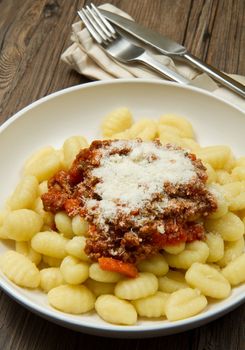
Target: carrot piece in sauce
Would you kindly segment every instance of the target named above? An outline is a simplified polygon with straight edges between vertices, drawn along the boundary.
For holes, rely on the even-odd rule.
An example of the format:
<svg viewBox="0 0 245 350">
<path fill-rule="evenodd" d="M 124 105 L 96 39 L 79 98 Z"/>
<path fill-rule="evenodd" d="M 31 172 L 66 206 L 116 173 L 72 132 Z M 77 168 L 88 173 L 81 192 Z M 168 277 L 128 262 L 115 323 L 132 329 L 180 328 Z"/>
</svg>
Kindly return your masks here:
<svg viewBox="0 0 245 350">
<path fill-rule="evenodd" d="M 101 268 L 101 269 L 114 272 L 117 272 L 127 276 L 128 277 L 134 278 L 138 276 L 138 271 L 135 265 L 131 264 L 132 263 L 127 263 L 111 258 L 102 257 L 98 259 L 99 264 Z"/>
</svg>

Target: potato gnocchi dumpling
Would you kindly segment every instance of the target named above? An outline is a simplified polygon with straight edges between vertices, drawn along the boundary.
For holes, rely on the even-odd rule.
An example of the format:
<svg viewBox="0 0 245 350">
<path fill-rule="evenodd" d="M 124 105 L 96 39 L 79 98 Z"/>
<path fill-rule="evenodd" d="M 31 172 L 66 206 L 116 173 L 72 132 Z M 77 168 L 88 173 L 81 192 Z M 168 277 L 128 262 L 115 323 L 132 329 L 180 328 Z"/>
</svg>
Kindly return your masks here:
<svg viewBox="0 0 245 350">
<path fill-rule="evenodd" d="M 90 278 L 88 278 L 85 283 L 85 284 L 93 293 L 96 297 L 101 295 L 108 294 L 114 294 L 115 284 L 116 283 L 112 283 L 100 282 L 96 281 Z"/>
<path fill-rule="evenodd" d="M 80 215 L 77 215 L 72 218 L 72 228 L 74 235 L 81 236 L 88 236 L 88 223 L 85 219 L 80 217 Z"/>
<path fill-rule="evenodd" d="M 64 212 L 60 212 L 56 214 L 55 215 L 54 219 L 56 227 L 59 232 L 63 234 L 64 237 L 68 238 L 72 238 L 74 234 L 73 235 L 72 221 L 70 217 Z"/>
<path fill-rule="evenodd" d="M 128 129 L 132 126 L 133 122 L 132 114 L 131 113 L 128 108 L 124 107 L 125 108 L 120 108 L 113 111 L 106 115 L 102 123 L 102 132 L 104 137 L 110 137 L 114 134 L 116 134 L 124 131 Z"/>
<path fill-rule="evenodd" d="M 139 276 L 133 279 L 125 279 L 121 281 L 119 281 L 115 287 L 115 291 L 114 292 L 116 296 L 122 299 L 131 300 L 135 300 L 146 297 L 152 295 L 157 291 L 158 287 L 158 281 L 156 276 L 152 273 L 146 272 L 141 272 L 143 273 L 139 273 Z"/>
<path fill-rule="evenodd" d="M 50 304 L 55 308 L 59 310 L 67 313 L 76 314 L 82 314 L 87 312 L 93 309 L 95 302 L 95 298 L 92 292 L 86 287 L 82 285 L 61 285 L 52 289 L 48 293 L 48 299 Z"/>
<path fill-rule="evenodd" d="M 158 279 L 159 285 L 159 290 L 166 293 L 172 293 L 180 289 L 187 288 L 188 286 L 186 282 L 185 277 L 183 273 L 179 271 L 169 270 L 169 271 L 165 276 L 161 277 Z"/>
<path fill-rule="evenodd" d="M 86 139 L 84 137 L 80 136 L 72 136 L 65 141 L 62 148 L 63 158 L 63 163 L 65 168 L 68 169 L 72 164 L 76 156 L 82 148 L 84 148 L 88 147 L 88 143 Z"/>
<path fill-rule="evenodd" d="M 230 263 L 232 261 L 241 255 L 244 250 L 245 245 L 244 244 L 244 237 L 241 238 L 235 241 L 226 241 L 224 245 L 224 253 L 223 257 L 219 260 L 218 259 L 217 263 L 220 267 L 224 267 Z"/>
<path fill-rule="evenodd" d="M 1 269 L 6 276 L 13 282 L 18 285 L 22 287 L 31 288 L 37 288 L 40 283 L 40 273 L 37 267 L 28 258 L 21 254 L 14 251 L 9 250 L 2 255 L 0 261 L 0 265 Z"/>
<path fill-rule="evenodd" d="M 66 256 L 63 260 L 60 266 L 60 270 L 62 275 L 65 282 L 72 285 L 77 285 L 81 284 L 85 281 L 86 281 L 89 275 L 89 265 L 85 262 L 80 261 L 76 258 L 71 256 Z"/>
<path fill-rule="evenodd" d="M 110 271 L 102 270 L 98 263 L 92 263 L 89 268 L 89 277 L 94 280 L 100 282 L 111 283 L 115 283 L 121 280 L 122 279 L 122 275 L 119 273 Z"/>
<path fill-rule="evenodd" d="M 47 268 L 40 270 L 40 285 L 41 289 L 45 291 L 47 293 L 52 289 L 61 285 L 64 284 L 64 280 L 61 272 L 59 268 L 55 267 L 51 267 Z"/>
<path fill-rule="evenodd" d="M 244 224 L 240 218 L 235 214 L 231 212 L 229 212 L 220 218 L 213 220 L 206 220 L 206 229 L 210 232 L 220 234 L 224 241 L 235 241 L 241 238 L 244 234 Z"/>
<path fill-rule="evenodd" d="M 66 253 L 77 258 L 83 261 L 90 261 L 89 257 L 86 255 L 85 250 L 86 242 L 86 238 L 84 237 L 75 236 L 75 237 L 68 241 L 66 245 Z"/>
<path fill-rule="evenodd" d="M 30 157 L 27 161 L 24 168 L 24 175 L 26 176 L 31 175 L 36 177 L 39 182 L 41 182 L 47 180 L 51 177 L 58 171 L 62 168 L 62 163 L 61 165 L 60 157 L 57 151 L 51 147 L 47 147 L 47 148 L 42 149 Z"/>
<path fill-rule="evenodd" d="M 211 232 L 206 234 L 206 242 L 208 246 L 209 250 L 209 255 L 207 259 L 208 264 L 209 263 L 212 262 L 216 262 L 223 258 L 224 254 L 224 241 L 221 235 L 213 233 L 212 234 Z"/>
<path fill-rule="evenodd" d="M 176 255 L 182 252 L 182 250 L 183 252 L 185 248 L 185 244 L 186 243 L 183 242 L 179 243 L 175 245 L 165 245 L 164 247 L 164 251 L 171 254 Z"/>
<path fill-rule="evenodd" d="M 95 308 L 99 316 L 106 321 L 110 323 L 116 324 L 129 325 L 134 325 L 137 320 L 137 313 L 135 309 L 132 304 L 127 301 L 118 298 L 114 295 L 102 295 L 97 298 L 95 304 Z"/>
<path fill-rule="evenodd" d="M 209 254 L 209 249 L 208 245 L 204 242 L 200 241 L 194 241 L 190 243 L 187 243 L 184 250 L 178 254 L 177 255 L 173 255 L 168 253 L 164 253 L 164 258 L 165 256 L 166 260 L 170 267 L 175 268 L 184 269 L 188 269 L 193 263 L 197 262 L 201 262 L 203 263 L 207 261 Z"/>
<path fill-rule="evenodd" d="M 139 299 L 132 301 L 132 303 L 134 306 L 136 310 L 138 315 L 143 317 L 152 318 L 161 317 L 165 315 L 165 308 L 166 302 L 170 294 L 157 291 L 154 295 Z"/>
<path fill-rule="evenodd" d="M 42 259 L 42 255 L 34 250 L 31 246 L 31 245 L 30 241 L 26 242 L 20 242 L 16 241 L 15 246 L 15 248 L 16 252 L 20 253 L 29 258 L 36 266 L 40 263 Z"/>
<path fill-rule="evenodd" d="M 45 232 L 39 232 L 33 237 L 31 241 L 31 245 L 33 249 L 41 254 L 49 256 L 49 257 L 61 259 L 65 258 L 67 254 L 66 251 L 66 245 L 68 241 L 69 240 L 56 232 L 47 231 Z"/>
<path fill-rule="evenodd" d="M 155 255 L 149 259 L 144 260 L 140 262 L 137 266 L 140 272 L 150 272 L 157 276 L 162 276 L 166 274 L 168 272 L 169 268 L 167 263 L 165 259 L 162 254 L 159 254 Z"/>
<path fill-rule="evenodd" d="M 17 209 L 19 210 L 10 211 L 6 216 L 3 223 L 3 229 L 6 233 L 9 239 L 17 241 L 27 241 L 31 239 L 38 232 L 39 232 L 43 224 L 43 220 L 41 216 L 35 212 L 29 209 Z"/>
<path fill-rule="evenodd" d="M 229 263 L 228 264 L 227 266 L 223 268 L 222 273 L 225 278 L 232 284 L 230 285 L 237 285 L 245 281 L 245 253 L 243 253 L 235 259 Z"/>
<path fill-rule="evenodd" d="M 228 297 L 230 293 L 231 289 L 229 282 L 222 275 L 222 274 L 215 269 L 205 264 L 198 263 L 194 263 L 187 271 L 185 275 L 185 279 L 190 286 L 194 288 L 198 288 L 203 294 L 203 295 L 208 296 L 213 298 L 222 299 Z"/>
<path fill-rule="evenodd" d="M 29 176 L 24 176 L 20 181 L 15 190 L 11 196 L 8 201 L 8 205 L 10 206 L 11 210 L 24 209 L 31 209 L 34 202 L 37 196 L 38 192 L 38 181 L 36 177 L 31 175 Z"/>
<path fill-rule="evenodd" d="M 165 312 L 168 320 L 175 321 L 187 318 L 193 316 L 197 314 L 205 308 L 208 302 L 205 296 L 201 294 L 198 289 L 184 288 L 172 293 L 166 302 L 165 308 Z"/>
</svg>

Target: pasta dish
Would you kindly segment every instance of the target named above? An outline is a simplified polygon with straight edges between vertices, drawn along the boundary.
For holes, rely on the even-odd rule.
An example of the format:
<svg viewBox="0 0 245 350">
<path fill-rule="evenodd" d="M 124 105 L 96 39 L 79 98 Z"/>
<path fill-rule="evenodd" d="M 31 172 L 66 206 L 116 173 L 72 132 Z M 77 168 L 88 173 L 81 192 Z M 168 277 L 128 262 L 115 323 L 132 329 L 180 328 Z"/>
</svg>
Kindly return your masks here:
<svg viewBox="0 0 245 350">
<path fill-rule="evenodd" d="M 49 145 L 35 152 L 24 164 L 20 180 L 0 212 L 0 239 L 9 241 L 13 249 L 7 249 L 0 257 L 0 269 L 7 278 L 22 288 L 38 289 L 47 294 L 47 304 L 62 312 L 79 315 L 94 311 L 106 322 L 128 326 L 136 324 L 139 317 L 160 319 L 164 322 L 172 322 L 195 316 L 206 309 L 211 301 L 228 298 L 233 288 L 245 282 L 245 262 L 244 243 L 245 221 L 245 157 L 236 158 L 229 146 L 221 145 L 203 147 L 196 141 L 192 126 L 188 120 L 180 116 L 165 114 L 157 120 L 144 118 L 134 122 L 130 111 L 126 108 L 120 108 L 108 114 L 102 122 L 102 137 L 89 143 L 83 136 L 69 136 L 58 150 Z"/>
</svg>

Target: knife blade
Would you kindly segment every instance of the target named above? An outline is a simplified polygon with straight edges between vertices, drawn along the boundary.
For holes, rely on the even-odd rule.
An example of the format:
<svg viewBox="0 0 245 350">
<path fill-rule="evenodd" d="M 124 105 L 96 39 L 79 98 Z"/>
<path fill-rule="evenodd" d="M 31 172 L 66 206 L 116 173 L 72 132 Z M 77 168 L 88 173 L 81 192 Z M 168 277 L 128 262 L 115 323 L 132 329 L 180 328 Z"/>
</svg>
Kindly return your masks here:
<svg viewBox="0 0 245 350">
<path fill-rule="evenodd" d="M 145 27 L 133 21 L 121 16 L 116 14 L 99 8 L 100 13 L 111 22 L 131 35 L 141 41 L 156 49 L 163 54 L 169 56 L 173 58 L 184 60 L 188 62 L 193 66 L 206 73 L 215 80 L 241 96 L 245 99 L 245 86 L 210 65 L 207 64 L 187 51 L 185 47 L 164 36 Z"/>
<path fill-rule="evenodd" d="M 168 38 L 164 37 L 158 33 L 139 24 L 133 21 L 111 12 L 105 10 L 99 9 L 102 15 L 104 15 L 109 21 L 138 39 L 151 46 L 155 48 L 159 51 L 165 55 L 176 55 L 180 56 L 187 52 L 186 48 Z"/>
</svg>

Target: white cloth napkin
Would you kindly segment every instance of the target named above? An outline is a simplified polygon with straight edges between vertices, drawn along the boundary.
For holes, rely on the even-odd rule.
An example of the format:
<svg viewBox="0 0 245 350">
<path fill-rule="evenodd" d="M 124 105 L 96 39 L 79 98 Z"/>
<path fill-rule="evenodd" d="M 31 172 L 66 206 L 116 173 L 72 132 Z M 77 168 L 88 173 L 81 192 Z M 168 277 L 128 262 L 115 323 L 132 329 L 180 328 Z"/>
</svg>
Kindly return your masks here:
<svg viewBox="0 0 245 350">
<path fill-rule="evenodd" d="M 146 78 L 165 79 L 157 73 L 147 68 L 140 65 L 126 65 L 115 61 L 108 57 L 104 51 L 96 44 L 81 21 L 72 24 L 72 32 L 71 39 L 73 43 L 61 56 L 61 60 L 65 62 L 79 73 L 95 80 L 122 78 Z M 201 73 L 188 65 L 183 63 L 175 62 L 170 58 L 161 54 L 156 54 L 156 51 L 152 50 L 147 47 L 147 48 L 158 61 L 192 81 L 192 85 L 209 91 L 223 99 L 232 103 L 241 109 L 245 111 L 245 102 L 243 98 L 232 92 L 225 87 L 221 87 L 205 73 Z M 111 4 L 104 4 L 99 7 L 101 8 L 116 13 L 129 19 L 133 19 L 129 15 Z M 230 75 L 235 79 L 245 84 L 245 77 L 237 75 Z"/>
</svg>

